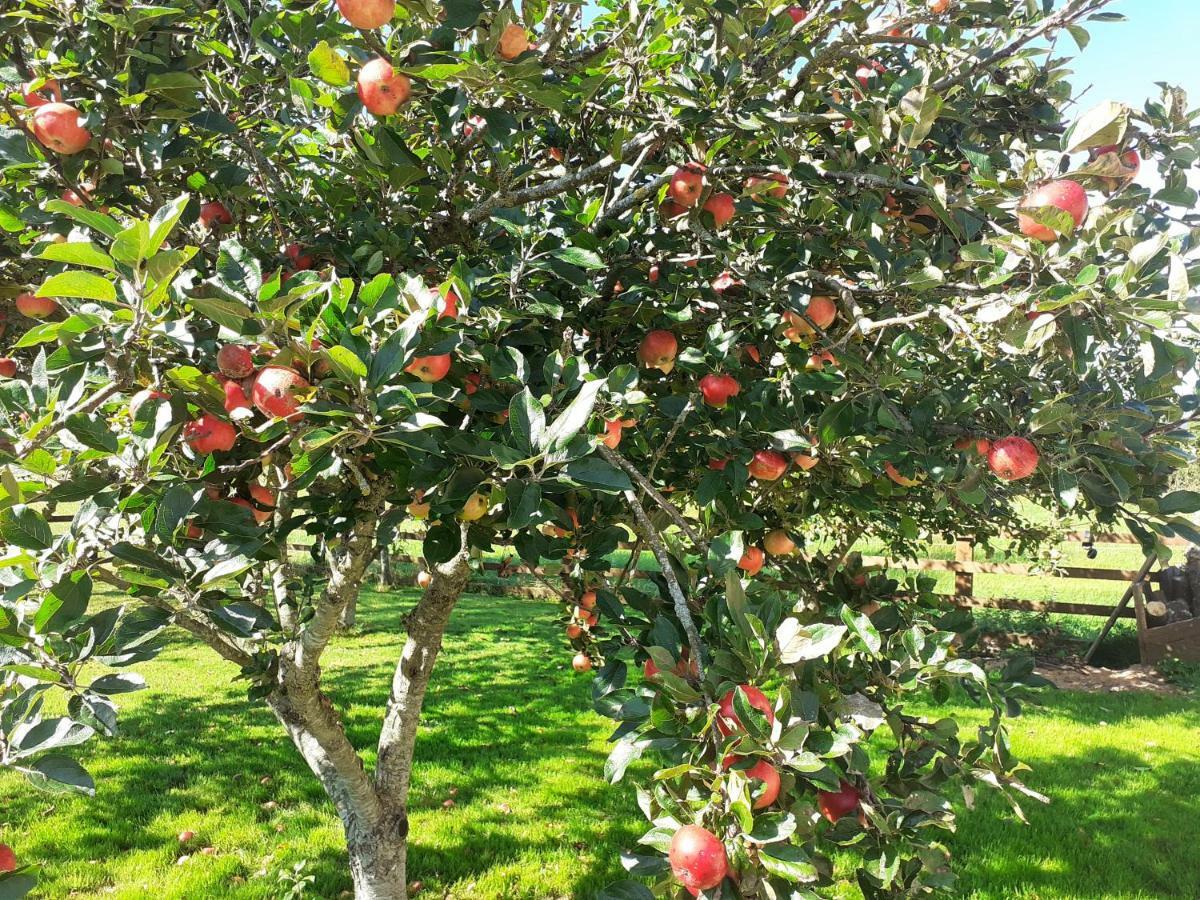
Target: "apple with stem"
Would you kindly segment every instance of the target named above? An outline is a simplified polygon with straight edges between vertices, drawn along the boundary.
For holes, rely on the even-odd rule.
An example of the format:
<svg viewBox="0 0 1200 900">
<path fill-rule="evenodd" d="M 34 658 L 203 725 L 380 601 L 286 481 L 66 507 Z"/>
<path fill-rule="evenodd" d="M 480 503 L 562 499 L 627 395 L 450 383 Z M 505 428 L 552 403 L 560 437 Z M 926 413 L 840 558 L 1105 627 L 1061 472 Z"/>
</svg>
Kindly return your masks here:
<svg viewBox="0 0 1200 900">
<path fill-rule="evenodd" d="M 668 193 L 671 201 L 679 208 L 685 210 L 694 206 L 698 201 L 704 189 L 706 167 L 698 162 L 690 162 L 675 169 L 669 182 Z"/>
</svg>

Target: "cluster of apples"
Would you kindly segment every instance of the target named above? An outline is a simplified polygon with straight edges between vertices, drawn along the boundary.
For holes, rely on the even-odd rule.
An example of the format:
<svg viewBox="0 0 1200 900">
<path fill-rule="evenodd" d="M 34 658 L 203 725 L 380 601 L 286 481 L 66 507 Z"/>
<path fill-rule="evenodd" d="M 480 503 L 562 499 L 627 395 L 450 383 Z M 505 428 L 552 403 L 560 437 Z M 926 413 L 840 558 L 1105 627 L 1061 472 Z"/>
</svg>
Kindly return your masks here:
<svg viewBox="0 0 1200 900">
<path fill-rule="evenodd" d="M 569 640 L 574 641 L 583 640 L 598 623 L 597 596 L 594 590 L 587 590 L 580 595 L 569 622 L 566 627 L 566 634 Z M 579 650 L 572 659 L 572 667 L 576 672 L 583 673 L 590 671 L 594 664 L 586 650 Z"/>
<path fill-rule="evenodd" d="M 376 57 L 362 66 L 356 79 L 356 92 L 365 109 L 377 117 L 394 115 L 411 97 L 411 80 L 405 74 L 396 71 L 392 63 L 383 57 Z M 336 0 L 337 7 L 346 21 L 355 27 L 366 30 L 378 29 L 391 22 L 395 13 L 395 0 Z M 509 24 L 501 33 L 496 49 L 496 55 L 506 61 L 514 60 L 533 47 L 526 30 L 518 24 Z M 472 131 L 464 129 L 464 135 L 470 138 Z"/>
</svg>

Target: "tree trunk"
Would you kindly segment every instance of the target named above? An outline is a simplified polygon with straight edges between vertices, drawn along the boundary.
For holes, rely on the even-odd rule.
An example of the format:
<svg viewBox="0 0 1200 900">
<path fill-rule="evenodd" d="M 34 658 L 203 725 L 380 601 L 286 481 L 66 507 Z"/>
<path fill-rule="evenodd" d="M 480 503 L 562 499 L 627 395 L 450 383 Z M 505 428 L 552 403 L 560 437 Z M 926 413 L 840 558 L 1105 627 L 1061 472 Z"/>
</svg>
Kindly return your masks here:
<svg viewBox="0 0 1200 900">
<path fill-rule="evenodd" d="M 406 617 L 407 640 L 396 668 L 379 743 L 374 782 L 376 792 L 384 809 L 384 825 L 381 830 L 393 838 L 387 856 L 372 862 L 382 878 L 404 880 L 406 874 L 408 821 L 407 808 L 415 743 L 421 711 L 426 691 L 452 610 L 465 587 L 470 573 L 465 528 L 462 532 L 463 547 L 450 561 L 431 567 L 432 581 L 418 604 Z M 364 892 L 363 897 L 385 896 Z M 390 871 L 381 871 L 384 866 L 392 867 Z"/>
<path fill-rule="evenodd" d="M 385 543 L 381 543 L 379 550 L 378 558 L 380 570 L 379 577 L 379 588 L 382 590 L 389 590 L 395 587 L 395 581 L 390 550 L 390 546 Z"/>
<path fill-rule="evenodd" d="M 350 599 L 342 610 L 339 619 L 339 630 L 347 630 L 354 627 L 356 623 L 356 611 L 358 599 L 357 594 Z"/>
</svg>

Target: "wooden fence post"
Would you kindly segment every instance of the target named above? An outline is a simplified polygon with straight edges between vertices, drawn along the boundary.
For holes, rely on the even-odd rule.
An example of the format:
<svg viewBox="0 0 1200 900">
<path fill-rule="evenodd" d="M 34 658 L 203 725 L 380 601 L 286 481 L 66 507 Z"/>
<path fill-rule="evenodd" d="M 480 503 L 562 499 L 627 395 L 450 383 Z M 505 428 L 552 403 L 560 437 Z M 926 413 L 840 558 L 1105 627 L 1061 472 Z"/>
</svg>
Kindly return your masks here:
<svg viewBox="0 0 1200 900">
<path fill-rule="evenodd" d="M 973 598 L 973 574 L 969 572 L 956 572 L 955 577 L 955 583 L 954 594 L 956 598 Z M 955 562 L 973 562 L 973 543 L 971 538 L 959 538 L 955 543 Z"/>
</svg>

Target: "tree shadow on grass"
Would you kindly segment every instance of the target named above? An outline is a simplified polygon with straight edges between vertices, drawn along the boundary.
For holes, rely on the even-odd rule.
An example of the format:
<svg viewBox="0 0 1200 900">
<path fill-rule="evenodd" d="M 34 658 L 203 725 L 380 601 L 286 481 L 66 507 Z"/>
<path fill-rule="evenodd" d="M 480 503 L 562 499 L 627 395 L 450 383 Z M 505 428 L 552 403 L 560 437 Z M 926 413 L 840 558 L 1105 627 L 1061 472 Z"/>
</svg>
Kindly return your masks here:
<svg viewBox="0 0 1200 900">
<path fill-rule="evenodd" d="M 632 790 L 602 785 L 603 751 L 594 746 L 604 723 L 588 710 L 588 681 L 564 676 L 566 653 L 551 604 L 505 598 L 468 597 L 455 612 L 428 696 L 417 748 L 411 811 L 414 817 L 409 877 L 446 886 L 474 881 L 496 867 L 565 852 L 580 860 L 570 867 L 571 897 L 589 896 L 622 873 L 611 845 L 630 846 L 639 834 L 629 822 L 638 818 Z M 182 852 L 173 831 L 179 821 L 235 821 L 260 846 L 277 847 L 279 869 L 307 858 L 316 896 L 334 897 L 351 886 L 344 852 L 312 836 L 340 826 L 323 791 L 266 708 L 247 704 L 233 668 L 217 662 L 216 688 L 197 697 L 163 691 L 123 713 L 121 737 L 93 745 L 87 763 L 97 776 L 97 799 L 61 801 L 52 813 L 64 826 L 24 850 L 49 868 L 97 859 L 96 865 L 72 875 L 94 892 L 123 879 L 108 863 L 131 853 L 151 857 L 151 867 L 172 865 Z M 395 660 L 404 641 L 399 619 L 417 595 L 367 594 L 360 607 L 363 631 L 335 644 L 327 655 L 325 685 L 345 719 L 349 735 L 371 764 Z M 263 896 L 264 881 L 251 879 L 263 860 L 198 828 L 193 850 L 211 843 L 217 847 L 207 896 Z M 16 820 L 37 816 L 47 801 L 22 792 L 11 813 Z M 164 660 L 186 688 L 185 668 L 197 662 L 179 657 L 173 645 Z M 593 860 L 574 848 L 608 844 Z M 533 891 L 539 876 L 536 870 L 526 876 L 522 890 Z M 547 759 L 559 767 L 555 777 L 547 778 Z M 453 788 L 455 808 L 441 809 Z"/>
</svg>

